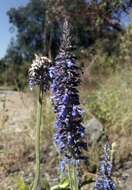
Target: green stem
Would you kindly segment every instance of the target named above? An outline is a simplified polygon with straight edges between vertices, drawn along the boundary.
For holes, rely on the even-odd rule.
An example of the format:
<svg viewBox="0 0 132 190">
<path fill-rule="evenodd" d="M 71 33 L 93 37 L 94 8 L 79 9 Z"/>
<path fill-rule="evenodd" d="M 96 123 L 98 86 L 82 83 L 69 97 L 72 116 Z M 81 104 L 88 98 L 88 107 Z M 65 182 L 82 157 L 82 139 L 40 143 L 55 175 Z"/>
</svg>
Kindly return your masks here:
<svg viewBox="0 0 132 190">
<path fill-rule="evenodd" d="M 74 190 L 79 190 L 78 185 L 77 172 L 77 170 L 76 165 L 73 165 L 73 176 L 74 186 Z"/>
<path fill-rule="evenodd" d="M 68 176 L 69 180 L 70 188 L 72 190 L 73 183 L 72 182 L 72 175 L 71 166 L 72 165 L 68 164 Z"/>
<path fill-rule="evenodd" d="M 36 126 L 36 130 L 35 134 L 36 132 L 35 144 L 36 160 L 35 172 L 35 176 L 33 184 L 32 190 L 37 190 L 37 189 L 40 184 L 40 129 L 41 125 L 42 111 L 42 105 L 43 93 L 43 89 L 42 91 L 40 87 L 39 92 L 37 103 L 37 111 Z"/>
<path fill-rule="evenodd" d="M 70 187 L 71 190 L 79 190 L 78 186 L 77 173 L 77 169 L 75 165 L 73 164 L 74 165 L 70 164 L 68 166 L 68 175 L 69 179 Z"/>
</svg>

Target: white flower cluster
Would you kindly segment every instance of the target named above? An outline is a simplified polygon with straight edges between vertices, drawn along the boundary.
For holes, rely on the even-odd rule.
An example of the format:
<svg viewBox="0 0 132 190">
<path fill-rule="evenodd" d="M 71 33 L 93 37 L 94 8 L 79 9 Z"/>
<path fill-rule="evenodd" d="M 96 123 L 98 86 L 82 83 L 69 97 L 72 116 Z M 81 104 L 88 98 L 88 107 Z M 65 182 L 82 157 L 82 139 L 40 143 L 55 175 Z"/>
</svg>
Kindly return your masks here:
<svg viewBox="0 0 132 190">
<path fill-rule="evenodd" d="M 35 55 L 35 59 L 34 59 L 32 64 L 29 70 L 29 85 L 31 89 L 35 86 L 37 85 L 39 86 L 45 91 L 49 89 L 49 83 L 50 79 L 49 74 L 49 67 L 50 67 L 52 62 L 51 61 L 51 60 L 46 57 L 37 55 Z"/>
</svg>

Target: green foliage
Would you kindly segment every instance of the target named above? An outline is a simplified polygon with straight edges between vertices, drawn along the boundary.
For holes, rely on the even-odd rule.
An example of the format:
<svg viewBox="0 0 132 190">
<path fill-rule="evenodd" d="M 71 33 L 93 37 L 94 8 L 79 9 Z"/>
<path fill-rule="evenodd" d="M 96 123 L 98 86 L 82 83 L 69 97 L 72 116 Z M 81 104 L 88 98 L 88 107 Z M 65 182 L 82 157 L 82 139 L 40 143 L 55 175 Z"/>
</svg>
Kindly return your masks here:
<svg viewBox="0 0 132 190">
<path fill-rule="evenodd" d="M 4 61 L 5 61 L 7 65 L 12 64 L 18 65 L 22 64 L 22 60 L 23 60 L 21 52 L 21 49 L 18 44 L 14 39 L 11 39 L 11 41 L 7 49 L 6 56 L 4 57 Z"/>
<path fill-rule="evenodd" d="M 28 63 L 23 63 L 25 64 L 15 65 L 16 64 L 5 65 L 5 69 L 3 70 L 1 75 L 0 78 L 0 84 L 4 86 L 10 86 L 14 88 L 12 89 L 18 90 L 22 90 L 26 88 L 28 83 L 27 81 L 28 77 Z"/>
<path fill-rule="evenodd" d="M 82 81 L 86 83 L 90 82 L 94 84 L 100 83 L 101 79 L 103 80 L 107 78 L 113 73 L 118 70 L 122 70 L 121 69 L 132 65 L 132 25 L 130 25 L 126 31 L 122 34 L 117 37 L 110 36 L 110 41 L 105 38 L 102 40 L 97 40 L 95 44 L 88 49 L 82 49 L 80 52 L 80 61 L 79 61 L 84 67 L 84 72 Z"/>
<path fill-rule="evenodd" d="M 18 190 L 30 190 L 30 189 L 26 184 L 23 179 L 19 178 L 21 179 L 18 179 L 17 184 Z"/>
<path fill-rule="evenodd" d="M 43 1 L 39 0 L 32 0 L 24 7 L 19 7 L 18 9 L 14 8 L 11 8 L 7 13 L 9 17 L 10 21 L 10 23 L 14 24 L 12 25 L 17 28 L 17 43 L 19 48 L 19 53 L 24 54 L 27 58 L 29 60 L 32 58 L 33 54 L 43 50 L 44 43 L 43 38 L 44 27 L 45 13 L 45 5 Z"/>
<path fill-rule="evenodd" d="M 120 53 L 118 57 L 119 57 L 119 60 L 118 60 L 122 65 L 126 64 L 124 65 L 132 65 L 132 25 L 130 25 L 126 31 L 125 35 L 122 35 L 120 38 Z"/>
<path fill-rule="evenodd" d="M 52 187 L 51 186 L 51 190 L 68 190 L 69 188 L 69 180 L 66 178 L 64 178 L 60 183 Z"/>
<path fill-rule="evenodd" d="M 6 67 L 4 60 L 5 59 L 1 59 L 0 62 L 0 74 L 1 72 L 0 80 L 0 84 L 3 84 L 3 82 L 5 79 L 5 75 L 4 75 Z"/>
<path fill-rule="evenodd" d="M 31 60 L 34 53 L 48 53 L 48 51 L 52 51 L 53 57 L 58 47 L 61 34 L 61 29 L 58 27 L 61 26 L 61 21 L 64 16 L 67 15 L 69 16 L 73 26 L 73 30 L 77 43 L 78 47 L 88 47 L 92 44 L 98 39 L 103 39 L 105 35 L 108 40 L 110 34 L 114 34 L 118 31 L 122 31 L 123 30 L 120 24 L 120 15 L 121 13 L 130 9 L 132 4 L 131 1 L 127 1 L 114 0 L 110 3 L 103 0 L 99 1 L 89 1 L 89 3 L 84 0 L 73 0 L 72 2 L 69 0 L 47 0 L 43 1 L 39 0 L 31 0 L 25 7 L 11 8 L 7 13 L 9 17 L 10 22 L 17 30 L 17 39 L 16 37 L 17 45 L 19 50 L 19 54 L 24 55 L 26 59 Z"/>
<path fill-rule="evenodd" d="M 128 136 L 132 134 L 132 127 L 131 129 L 132 123 L 132 103 L 131 99 L 132 95 L 132 81 L 131 77 L 132 71 L 131 69 L 124 69 L 120 72 L 118 72 L 110 77 L 106 82 L 104 82 L 96 92 L 88 97 L 88 100 L 87 105 L 90 111 L 105 124 L 106 128 L 110 132 L 119 133 L 117 134 Z"/>
</svg>

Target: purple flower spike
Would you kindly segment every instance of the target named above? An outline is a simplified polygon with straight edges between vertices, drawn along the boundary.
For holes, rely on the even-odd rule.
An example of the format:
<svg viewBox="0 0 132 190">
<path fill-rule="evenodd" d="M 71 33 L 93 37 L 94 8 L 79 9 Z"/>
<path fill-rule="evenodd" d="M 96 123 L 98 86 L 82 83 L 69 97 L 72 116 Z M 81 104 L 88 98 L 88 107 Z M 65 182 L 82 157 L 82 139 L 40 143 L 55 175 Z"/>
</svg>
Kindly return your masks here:
<svg viewBox="0 0 132 190">
<path fill-rule="evenodd" d="M 108 144 L 107 143 L 104 147 L 104 155 L 102 161 L 100 163 L 99 173 L 96 181 L 95 190 L 116 190 L 116 186 L 114 182 L 111 177 L 112 173 L 112 162 L 110 156 L 111 146 Z"/>
<path fill-rule="evenodd" d="M 55 109 L 56 117 L 55 130 L 56 128 L 55 141 L 57 146 L 60 153 L 64 156 L 65 160 L 73 158 L 73 159 L 78 160 L 82 158 L 83 158 L 83 150 L 86 149 L 86 144 L 84 141 L 85 128 L 84 127 L 81 123 L 83 119 L 82 116 L 83 112 L 80 107 L 79 97 L 77 88 L 80 83 L 80 78 L 79 69 L 77 65 L 76 66 L 76 61 L 75 57 L 71 52 L 72 45 L 71 47 L 70 25 L 66 19 L 63 26 L 63 31 L 62 42 L 60 48 L 59 54 L 57 56 L 55 60 L 55 65 L 51 67 L 50 72 L 50 76 L 52 80 L 51 88 L 53 104 Z"/>
</svg>

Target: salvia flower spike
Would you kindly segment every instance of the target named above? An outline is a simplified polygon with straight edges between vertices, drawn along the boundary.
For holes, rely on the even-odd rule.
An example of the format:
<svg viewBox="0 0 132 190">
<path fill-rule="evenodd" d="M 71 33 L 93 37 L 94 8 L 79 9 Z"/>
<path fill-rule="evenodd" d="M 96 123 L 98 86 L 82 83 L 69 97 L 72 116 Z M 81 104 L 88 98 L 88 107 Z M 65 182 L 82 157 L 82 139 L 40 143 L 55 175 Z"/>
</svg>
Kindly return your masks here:
<svg viewBox="0 0 132 190">
<path fill-rule="evenodd" d="M 55 65 L 50 68 L 50 76 L 52 79 L 51 89 L 52 93 L 52 98 L 56 114 L 56 120 L 55 127 L 56 131 L 55 138 L 55 142 L 61 155 L 63 155 L 65 159 L 70 159 L 72 158 L 76 160 L 83 158 L 82 154 L 82 150 L 86 148 L 86 144 L 83 139 L 84 139 L 85 128 L 84 127 L 81 122 L 82 122 L 82 118 L 83 112 L 81 108 L 80 107 L 79 97 L 77 88 L 80 82 L 80 78 L 79 69 L 77 65 L 76 64 L 76 60 L 75 56 L 71 53 L 72 46 L 71 45 L 71 38 L 70 33 L 71 27 L 67 20 L 65 20 L 63 27 L 62 43 L 61 44 L 59 53 L 56 58 L 55 61 Z"/>
<path fill-rule="evenodd" d="M 99 171 L 96 182 L 95 189 L 96 190 L 116 190 L 116 186 L 114 182 L 111 177 L 112 175 L 112 167 L 111 152 L 111 146 L 108 142 L 104 147 L 104 154 L 101 162 L 100 163 Z"/>
<path fill-rule="evenodd" d="M 34 86 L 40 86 L 44 92 L 50 88 L 50 81 L 49 72 L 49 68 L 51 65 L 51 60 L 46 57 L 37 55 L 35 53 L 35 59 L 34 59 L 32 64 L 29 70 L 29 85 L 31 90 Z"/>
</svg>

